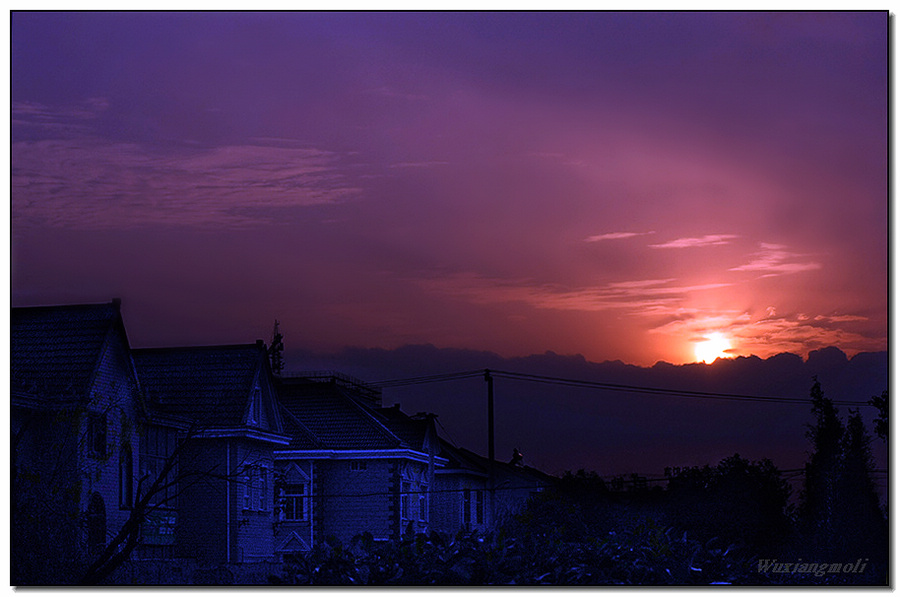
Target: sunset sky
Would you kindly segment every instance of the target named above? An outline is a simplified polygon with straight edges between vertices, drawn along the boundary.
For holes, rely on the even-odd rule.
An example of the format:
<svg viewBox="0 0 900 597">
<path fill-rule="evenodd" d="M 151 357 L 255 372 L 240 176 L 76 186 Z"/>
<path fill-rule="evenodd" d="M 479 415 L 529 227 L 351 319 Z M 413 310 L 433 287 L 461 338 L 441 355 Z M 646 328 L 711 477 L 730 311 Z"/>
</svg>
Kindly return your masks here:
<svg viewBox="0 0 900 597">
<path fill-rule="evenodd" d="M 849 355 L 888 348 L 888 15 L 873 13 L 462 13 L 200 13 L 12 13 L 12 305 L 104 302 L 120 296 L 133 347 L 268 341 L 276 317 L 289 347 L 326 351 L 349 346 L 392 349 L 411 343 L 491 351 L 508 358 L 548 351 L 643 365 L 702 360 L 694 345 L 711 338 L 718 354 L 769 356 L 836 346 Z"/>
</svg>

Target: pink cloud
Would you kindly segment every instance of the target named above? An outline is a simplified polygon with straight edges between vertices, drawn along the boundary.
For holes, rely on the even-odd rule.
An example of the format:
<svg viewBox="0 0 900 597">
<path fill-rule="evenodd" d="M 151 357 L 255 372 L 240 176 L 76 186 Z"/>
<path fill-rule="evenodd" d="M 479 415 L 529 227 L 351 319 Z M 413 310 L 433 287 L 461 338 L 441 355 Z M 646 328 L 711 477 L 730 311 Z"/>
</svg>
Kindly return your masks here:
<svg viewBox="0 0 900 597">
<path fill-rule="evenodd" d="M 805 256 L 790 251 L 783 245 L 767 243 L 761 243 L 761 250 L 754 254 L 755 259 L 744 265 L 730 268 L 731 271 L 759 272 L 762 278 L 821 269 L 822 264 L 817 262 L 802 262 L 797 260 Z"/>
<path fill-rule="evenodd" d="M 595 242 L 607 240 L 614 240 L 630 238 L 644 235 L 655 234 L 651 231 L 649 232 L 618 232 L 608 233 L 592 236 L 585 239 L 585 242 Z"/>
<path fill-rule="evenodd" d="M 739 238 L 739 235 L 727 234 L 721 234 L 719 235 L 707 235 L 700 237 L 691 237 L 681 238 L 661 244 L 648 245 L 652 248 L 661 249 L 675 249 L 713 246 L 729 244 L 731 240 Z"/>
</svg>

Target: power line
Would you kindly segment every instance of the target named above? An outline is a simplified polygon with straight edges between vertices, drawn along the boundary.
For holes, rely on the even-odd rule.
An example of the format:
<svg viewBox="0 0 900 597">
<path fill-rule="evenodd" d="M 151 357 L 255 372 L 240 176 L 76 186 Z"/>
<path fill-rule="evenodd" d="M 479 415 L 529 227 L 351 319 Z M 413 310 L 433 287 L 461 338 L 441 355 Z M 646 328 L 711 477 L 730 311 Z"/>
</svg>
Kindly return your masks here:
<svg viewBox="0 0 900 597">
<path fill-rule="evenodd" d="M 662 396 L 736 401 L 810 405 L 810 400 L 805 398 L 781 397 L 721 392 L 712 392 L 610 383 L 504 371 L 488 370 L 494 376 L 513 380 L 618 392 Z M 371 384 L 384 388 L 453 381 L 483 376 L 486 369 L 382 381 Z M 868 402 L 832 400 L 833 405 L 846 406 L 871 406 Z"/>
<path fill-rule="evenodd" d="M 369 384 L 383 388 L 422 384 L 429 383 L 434 383 L 464 379 L 482 376 L 484 375 L 484 369 L 479 370 L 424 376 L 409 378 L 389 380 L 374 382 Z"/>
</svg>

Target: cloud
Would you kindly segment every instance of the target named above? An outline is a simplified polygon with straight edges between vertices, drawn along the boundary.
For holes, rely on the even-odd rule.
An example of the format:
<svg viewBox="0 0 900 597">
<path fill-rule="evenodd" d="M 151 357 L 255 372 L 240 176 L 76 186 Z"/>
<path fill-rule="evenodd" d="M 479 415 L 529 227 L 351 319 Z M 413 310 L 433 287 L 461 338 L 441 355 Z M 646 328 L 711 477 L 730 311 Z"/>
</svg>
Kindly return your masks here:
<svg viewBox="0 0 900 597">
<path fill-rule="evenodd" d="M 738 238 L 738 235 L 728 234 L 722 234 L 718 235 L 707 235 L 700 237 L 689 237 L 677 239 L 666 243 L 649 245 L 649 247 L 659 249 L 675 249 L 713 246 L 729 244 L 731 240 Z"/>
<path fill-rule="evenodd" d="M 641 280 L 610 283 L 606 285 L 571 289 L 559 285 L 534 283 L 526 280 L 507 280 L 486 277 L 472 273 L 462 273 L 454 275 L 423 280 L 419 283 L 428 290 L 449 296 L 454 296 L 478 304 L 489 304 L 511 302 L 521 302 L 540 309 L 565 310 L 591 312 L 615 309 L 628 309 L 644 314 L 660 315 L 683 312 L 682 304 L 685 297 L 692 293 L 730 286 L 725 283 L 715 283 L 686 286 L 676 284 L 674 279 Z"/>
<path fill-rule="evenodd" d="M 760 243 L 761 250 L 754 254 L 754 259 L 747 264 L 729 269 L 733 271 L 758 272 L 762 278 L 803 272 L 821 269 L 822 265 L 818 262 L 798 261 L 803 255 L 791 252 L 783 245 L 767 243 Z"/>
<path fill-rule="evenodd" d="M 219 147 L 197 151 L 161 154 L 137 144 L 111 142 L 94 137 L 17 142 L 13 144 L 12 203 L 14 217 L 18 223 L 32 222 L 51 226 L 95 229 L 151 225 L 247 227 L 273 222 L 272 209 L 301 207 L 342 201 L 358 193 L 336 170 L 340 155 L 316 149 L 252 144 Z"/>
<path fill-rule="evenodd" d="M 732 354 L 748 355 L 753 354 L 764 358 L 783 352 L 800 354 L 830 346 L 837 346 L 849 353 L 883 350 L 887 337 L 871 337 L 847 328 L 844 324 L 868 321 L 866 317 L 853 315 L 819 316 L 811 317 L 802 313 L 780 316 L 776 316 L 774 307 L 769 306 L 762 317 L 755 317 L 745 311 L 723 310 L 694 310 L 654 328 L 650 332 L 681 338 L 689 338 L 695 341 L 710 333 L 721 332 L 732 341 Z"/>
<path fill-rule="evenodd" d="M 17 101 L 12 103 L 12 124 L 16 129 L 16 133 L 12 137 L 17 138 L 23 134 L 28 135 L 36 134 L 58 138 L 66 138 L 85 135 L 90 133 L 92 123 L 108 108 L 109 104 L 105 98 L 97 97 L 92 97 L 78 104 L 66 106 L 53 106 L 37 102 Z"/>
<path fill-rule="evenodd" d="M 592 236 L 585 239 L 585 242 L 595 242 L 607 240 L 614 240 L 630 238 L 638 236 L 653 234 L 656 232 L 650 231 L 648 232 L 618 232 L 608 233 Z"/>
<path fill-rule="evenodd" d="M 389 168 L 427 168 L 437 166 L 449 165 L 450 162 L 442 161 L 425 161 L 423 162 L 402 162 L 389 165 Z"/>
</svg>

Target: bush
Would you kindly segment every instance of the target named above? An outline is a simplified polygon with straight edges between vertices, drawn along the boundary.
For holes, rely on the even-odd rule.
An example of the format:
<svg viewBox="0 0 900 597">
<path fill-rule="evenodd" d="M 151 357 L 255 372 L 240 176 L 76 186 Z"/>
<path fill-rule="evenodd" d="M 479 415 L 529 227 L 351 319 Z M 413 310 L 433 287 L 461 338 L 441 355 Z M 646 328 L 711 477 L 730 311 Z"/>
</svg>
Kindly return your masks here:
<svg viewBox="0 0 900 597">
<path fill-rule="evenodd" d="M 396 542 L 375 542 L 369 534 L 356 536 L 347 548 L 333 540 L 317 546 L 308 553 L 296 555 L 296 562 L 285 565 L 284 575 L 271 580 L 279 584 L 330 585 L 655 585 L 768 584 L 769 579 L 756 571 L 756 560 L 751 561 L 731 547 L 716 546 L 713 541 L 704 544 L 649 522 L 623 532 L 612 532 L 589 541 L 564 541 L 554 534 L 513 536 L 498 534 L 462 533 L 454 537 L 438 534 L 407 536 Z"/>
</svg>

